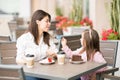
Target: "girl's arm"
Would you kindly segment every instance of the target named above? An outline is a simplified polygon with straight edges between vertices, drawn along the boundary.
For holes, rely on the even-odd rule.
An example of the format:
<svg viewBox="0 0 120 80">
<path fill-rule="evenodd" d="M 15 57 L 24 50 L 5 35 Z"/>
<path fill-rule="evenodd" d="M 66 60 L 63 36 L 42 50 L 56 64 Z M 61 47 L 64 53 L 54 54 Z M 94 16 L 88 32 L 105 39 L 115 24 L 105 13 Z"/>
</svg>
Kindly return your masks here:
<svg viewBox="0 0 120 80">
<path fill-rule="evenodd" d="M 83 49 L 81 48 L 77 49 L 74 51 L 71 50 L 67 45 L 67 40 L 64 38 L 62 38 L 61 42 L 62 46 L 62 50 L 66 53 L 67 57 L 70 57 L 71 58 L 73 54 L 80 55 L 78 54 L 83 52 Z M 81 50 L 82 50 L 82 51 L 81 52 Z"/>
</svg>

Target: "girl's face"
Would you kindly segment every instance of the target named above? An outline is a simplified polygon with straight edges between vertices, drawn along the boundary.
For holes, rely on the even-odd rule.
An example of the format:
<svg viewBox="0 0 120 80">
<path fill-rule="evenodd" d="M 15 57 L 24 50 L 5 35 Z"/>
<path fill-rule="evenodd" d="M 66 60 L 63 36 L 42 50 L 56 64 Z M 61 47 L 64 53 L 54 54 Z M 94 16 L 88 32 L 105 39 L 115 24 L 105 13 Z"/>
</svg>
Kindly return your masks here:
<svg viewBox="0 0 120 80">
<path fill-rule="evenodd" d="M 80 38 L 81 44 L 84 48 L 86 46 L 85 43 L 84 37 L 84 33 L 82 33 L 81 40 Z"/>
<path fill-rule="evenodd" d="M 48 32 L 49 28 L 50 28 L 50 24 L 51 24 L 49 21 L 49 17 L 48 16 L 44 17 L 41 21 L 37 20 L 36 22 L 38 25 L 38 30 L 44 32 Z"/>
</svg>

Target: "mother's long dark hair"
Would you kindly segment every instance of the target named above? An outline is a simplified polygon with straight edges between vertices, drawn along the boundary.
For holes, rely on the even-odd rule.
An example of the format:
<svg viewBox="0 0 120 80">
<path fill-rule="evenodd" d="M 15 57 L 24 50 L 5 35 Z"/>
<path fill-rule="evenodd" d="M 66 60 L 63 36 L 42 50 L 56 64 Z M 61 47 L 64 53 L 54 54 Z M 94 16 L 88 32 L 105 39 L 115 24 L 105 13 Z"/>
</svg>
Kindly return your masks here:
<svg viewBox="0 0 120 80">
<path fill-rule="evenodd" d="M 46 12 L 42 10 L 38 10 L 36 11 L 35 11 L 31 19 L 30 25 L 29 26 L 28 31 L 33 35 L 35 43 L 38 45 L 39 44 L 38 41 L 39 35 L 38 26 L 36 22 L 36 20 L 37 20 L 41 21 L 44 17 L 48 16 L 49 18 L 49 23 L 51 19 L 50 13 L 49 15 L 47 12 Z M 51 46 L 49 44 L 49 40 L 50 36 L 47 32 L 43 32 L 43 39 L 45 43 L 49 46 Z"/>
</svg>

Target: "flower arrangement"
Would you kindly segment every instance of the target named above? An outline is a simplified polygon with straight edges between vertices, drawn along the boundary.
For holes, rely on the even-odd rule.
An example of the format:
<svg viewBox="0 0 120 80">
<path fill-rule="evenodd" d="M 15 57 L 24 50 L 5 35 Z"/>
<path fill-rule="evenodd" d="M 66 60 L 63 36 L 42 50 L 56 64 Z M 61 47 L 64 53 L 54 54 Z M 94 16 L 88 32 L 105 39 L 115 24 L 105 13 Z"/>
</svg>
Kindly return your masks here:
<svg viewBox="0 0 120 80">
<path fill-rule="evenodd" d="M 56 29 L 68 30 L 66 28 L 70 26 L 74 26 L 72 27 L 77 26 L 88 26 L 92 27 L 93 25 L 92 26 L 92 21 L 87 17 L 83 18 L 83 0 L 72 0 L 72 6 L 71 10 L 69 14 L 69 17 L 64 17 L 62 13 L 62 15 L 60 14 L 58 15 L 59 14 L 55 14 L 58 16 L 56 16 L 55 20 L 59 23 L 56 23 Z M 64 9 L 62 9 L 59 7 L 60 8 L 57 7 L 56 11 L 57 13 L 64 12 L 62 10 Z"/>
<path fill-rule="evenodd" d="M 69 26 L 74 26 L 72 27 L 77 26 L 88 26 L 92 27 L 93 25 L 91 20 L 87 17 L 83 18 L 81 21 L 77 21 L 77 22 L 66 17 L 62 16 L 58 16 L 54 19 L 57 19 L 55 20 L 59 22 L 57 23 L 56 24 L 57 29 L 63 29 L 63 30 L 67 28 Z"/>
<path fill-rule="evenodd" d="M 102 40 L 117 40 L 119 37 L 118 32 L 117 32 L 112 29 L 107 29 L 109 30 L 103 30 L 102 35 Z"/>
<path fill-rule="evenodd" d="M 80 25 L 84 26 L 88 26 L 92 27 L 93 25 L 92 20 L 91 20 L 87 17 L 86 17 L 80 21 Z"/>
</svg>

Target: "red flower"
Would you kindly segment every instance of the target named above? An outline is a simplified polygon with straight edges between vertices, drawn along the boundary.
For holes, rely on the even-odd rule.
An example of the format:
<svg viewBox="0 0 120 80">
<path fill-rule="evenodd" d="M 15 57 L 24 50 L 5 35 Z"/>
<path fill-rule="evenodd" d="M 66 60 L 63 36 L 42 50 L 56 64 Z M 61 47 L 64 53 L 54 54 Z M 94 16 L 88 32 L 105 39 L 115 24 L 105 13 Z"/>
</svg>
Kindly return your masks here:
<svg viewBox="0 0 120 80">
<path fill-rule="evenodd" d="M 112 29 L 108 29 L 110 30 L 103 30 L 102 35 L 102 40 L 117 40 L 118 38 L 118 32 L 116 32 Z"/>
<path fill-rule="evenodd" d="M 105 37 L 103 37 L 102 40 L 107 40 L 107 38 Z"/>
<path fill-rule="evenodd" d="M 61 16 L 57 16 L 55 19 L 59 22 L 56 24 L 57 29 L 61 29 L 65 30 L 67 28 L 65 27 L 72 26 L 76 26 L 80 25 L 85 26 L 92 26 L 92 21 L 88 19 L 90 18 L 87 17 L 80 21 L 76 22 L 73 20 L 71 20 L 66 17 Z"/>
<path fill-rule="evenodd" d="M 87 17 L 84 18 L 84 19 L 80 21 L 80 24 L 83 26 L 91 26 L 92 28 L 93 25 L 91 20 Z"/>
</svg>

